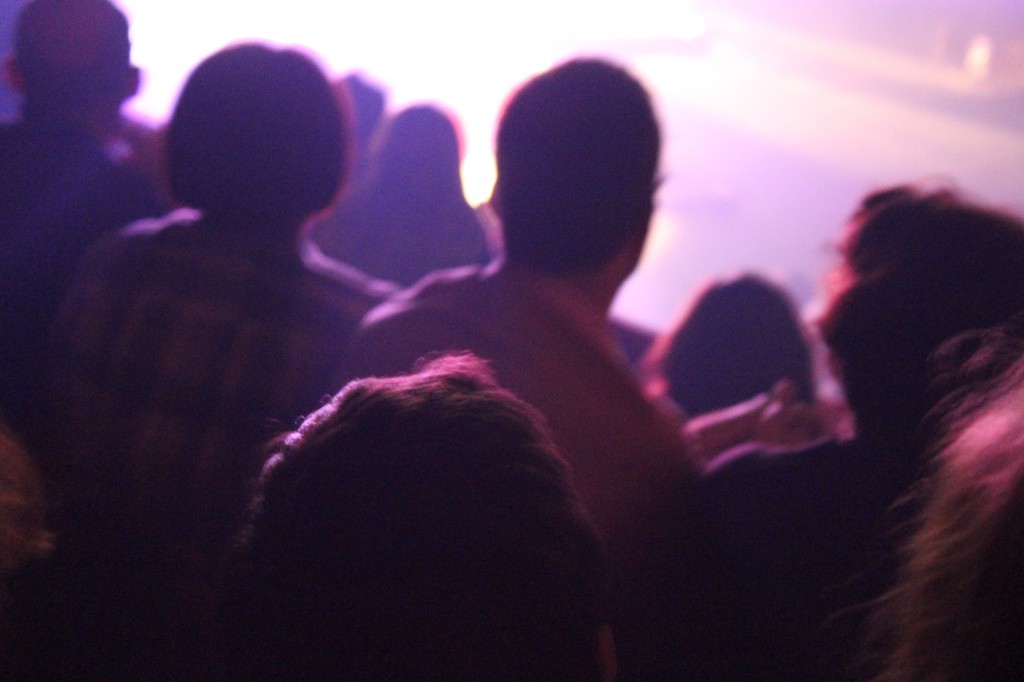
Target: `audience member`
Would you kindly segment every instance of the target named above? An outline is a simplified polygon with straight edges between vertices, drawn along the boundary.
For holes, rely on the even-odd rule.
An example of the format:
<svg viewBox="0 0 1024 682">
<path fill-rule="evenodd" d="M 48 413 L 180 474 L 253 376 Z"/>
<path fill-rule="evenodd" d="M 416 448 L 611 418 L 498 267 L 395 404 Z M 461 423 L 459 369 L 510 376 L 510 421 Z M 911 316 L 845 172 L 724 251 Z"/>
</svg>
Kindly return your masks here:
<svg viewBox="0 0 1024 682">
<path fill-rule="evenodd" d="M 464 265 L 485 264 L 490 258 L 483 228 L 464 196 L 460 175 L 461 150 L 458 132 L 450 114 L 432 105 L 417 105 L 403 110 L 385 123 L 371 149 L 365 181 L 340 203 L 337 211 L 318 228 L 317 232 L 328 255 L 353 265 L 372 275 L 408 286 L 432 271 Z"/>
<path fill-rule="evenodd" d="M 336 102 L 320 70 L 302 54 L 243 44 L 222 51 L 204 61 L 188 79 L 174 112 L 168 133 L 169 176 L 177 199 L 203 213 L 177 212 L 164 219 L 137 224 L 99 244 L 90 255 L 65 308 L 61 326 L 78 371 L 62 383 L 75 408 L 76 443 L 86 443 L 91 455 L 124 456 L 123 471 L 137 477 L 128 489 L 167 494 L 159 509 L 178 509 L 196 494 L 204 501 L 195 520 L 207 528 L 226 520 L 210 510 L 237 503 L 238 485 L 255 464 L 251 447 L 318 406 L 343 362 L 348 338 L 361 316 L 391 290 L 357 273 L 331 270 L 332 278 L 306 270 L 298 255 L 301 232 L 308 217 L 331 203 L 345 174 L 345 127 Z"/>
<path fill-rule="evenodd" d="M 756 275 L 746 275 L 735 279 L 713 283 L 700 293 L 674 326 L 658 338 L 644 360 L 648 390 L 655 395 L 668 397 L 689 415 L 698 415 L 728 407 L 770 391 L 782 380 L 792 384 L 798 400 L 807 404 L 815 403 L 815 391 L 810 351 L 795 304 L 783 288 Z"/>
<path fill-rule="evenodd" d="M 487 268 L 447 273 L 428 279 L 369 314 L 356 340 L 367 375 L 401 371 L 431 351 L 470 350 L 491 362 L 501 382 L 546 414 L 557 444 L 571 461 L 576 485 L 606 538 L 630 534 L 640 500 L 667 482 L 695 471 L 682 446 L 678 421 L 645 399 L 609 331 L 608 309 L 619 286 L 634 267 L 645 238 L 652 207 L 659 153 L 659 131 L 647 94 L 635 79 L 617 66 L 594 60 L 573 60 L 539 76 L 522 87 L 508 103 L 498 127 L 496 205 L 503 221 L 507 248 L 506 259 Z"/>
<path fill-rule="evenodd" d="M 967 384 L 940 407 L 945 431 L 937 440 L 934 472 L 921 487 L 923 507 L 917 527 L 906 546 L 899 581 L 882 603 L 876 620 L 881 643 L 888 653 L 878 682 L 986 680 L 1007 682 L 1024 678 L 1024 656 L 1021 649 L 1024 597 L 1019 581 L 1024 565 L 1024 431 L 1021 427 L 1024 410 L 1024 350 L 1019 323 L 1011 333 L 1001 329 L 956 340 L 955 345 L 972 347 L 973 353 L 951 352 L 947 354 L 958 361 L 952 373 Z"/>
<path fill-rule="evenodd" d="M 23 5 L 16 18 L 13 55 L 6 65 L 11 86 L 22 95 L 20 121 L 0 127 L 0 235 L 0 261 L 0 409 L 32 448 L 42 447 L 47 428 L 41 416 L 47 403 L 36 381 L 51 360 L 46 332 L 83 252 L 101 235 L 133 220 L 161 212 L 153 188 L 115 161 L 109 145 L 120 126 L 120 106 L 138 90 L 138 71 L 131 63 L 128 24 L 124 15 L 105 0 L 33 0 Z"/>
<path fill-rule="evenodd" d="M 614 568 L 627 578 L 615 595 L 642 612 L 641 599 L 626 595 L 639 579 L 656 580 L 647 562 L 656 560 L 655 535 L 668 530 L 658 516 L 681 495 L 699 468 L 686 452 L 677 419 L 646 399 L 609 327 L 608 311 L 616 291 L 637 263 L 651 216 L 660 148 L 659 130 L 648 95 L 640 83 L 620 67 L 598 60 L 573 60 L 536 77 L 517 90 L 505 108 L 498 127 L 496 205 L 504 226 L 507 257 L 485 268 L 451 271 L 427 278 L 369 314 L 354 343 L 363 376 L 400 372 L 431 351 L 468 350 L 490 361 L 501 383 L 544 413 L 559 448 L 571 463 L 574 483 L 611 552 Z M 655 622 L 654 612 L 635 618 L 633 625 Z M 631 626 L 616 623 L 617 632 L 628 640 Z"/>
<path fill-rule="evenodd" d="M 828 441 L 802 450 L 783 452 L 754 449 L 728 455 L 715 465 L 698 490 L 695 515 L 701 520 L 699 561 L 686 587 L 695 601 L 680 611 L 699 614 L 679 627 L 684 645 L 675 653 L 690 679 L 832 680 L 857 675 L 847 666 L 861 639 L 865 605 L 883 592 L 892 579 L 898 530 L 910 509 L 897 504 L 926 467 L 919 426 L 935 399 L 927 390 L 927 359 L 944 341 L 964 331 L 1001 324 L 1024 306 L 1024 226 L 1019 219 L 971 203 L 949 190 L 928 192 L 912 187 L 898 187 L 868 196 L 852 219 L 842 249 L 843 259 L 822 328 L 856 417 L 856 437 L 850 442 Z"/>
<path fill-rule="evenodd" d="M 57 323 L 68 366 L 57 378 L 66 424 L 62 444 L 71 457 L 67 525 L 79 541 L 75 554 L 61 559 L 82 562 L 95 571 L 91 608 L 71 617 L 104 623 L 89 634 L 93 646 L 80 652 L 108 675 L 137 675 L 161 663 L 172 667 L 202 661 L 200 655 L 182 659 L 178 650 L 189 649 L 174 632 L 194 636 L 193 623 L 158 622 L 163 607 L 176 614 L 176 593 L 194 584 L 200 592 L 188 597 L 201 602 L 204 576 L 243 516 L 249 485 L 263 464 L 262 443 L 317 408 L 335 389 L 349 337 L 362 315 L 391 290 L 360 275 L 334 270 L 335 279 L 306 269 L 298 253 L 301 234 L 308 217 L 331 203 L 346 172 L 345 119 L 325 77 L 307 56 L 247 43 L 226 49 L 201 62 L 185 84 L 167 132 L 169 175 L 176 198 L 192 209 L 132 225 L 97 244 L 86 258 Z M 134 588 L 148 600 L 136 603 Z"/>
<path fill-rule="evenodd" d="M 567 469 L 542 426 L 541 415 L 495 384 L 484 364 L 472 357 L 445 357 L 432 362 L 410 376 L 355 381 L 285 438 L 265 469 L 253 509 L 252 522 L 233 561 L 223 612 L 231 668 L 237 679 L 456 680 L 611 680 L 614 676 L 613 646 L 606 620 L 604 557 L 595 533 L 570 486 Z"/>
</svg>

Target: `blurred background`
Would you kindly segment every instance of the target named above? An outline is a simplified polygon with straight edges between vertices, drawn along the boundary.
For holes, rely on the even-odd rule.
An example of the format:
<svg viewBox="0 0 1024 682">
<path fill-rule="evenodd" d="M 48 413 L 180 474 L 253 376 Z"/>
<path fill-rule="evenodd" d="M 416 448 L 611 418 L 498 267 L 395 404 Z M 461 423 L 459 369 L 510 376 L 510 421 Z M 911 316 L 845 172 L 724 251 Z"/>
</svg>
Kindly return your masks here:
<svg viewBox="0 0 1024 682">
<path fill-rule="evenodd" d="M 480 3 L 475 0 L 377 0 L 360 5 L 307 0 L 259 4 L 237 0 L 119 0 L 132 22 L 133 59 L 145 71 L 142 93 L 130 104 L 132 113 L 158 126 L 166 119 L 187 72 L 205 56 L 228 43 L 252 38 L 312 51 L 331 75 L 357 71 L 387 89 L 391 111 L 414 102 L 440 102 L 462 121 L 466 154 L 462 170 L 467 197 L 473 205 L 487 200 L 494 178 L 491 138 L 503 102 L 514 85 L 557 62 L 577 54 L 608 56 L 630 67 L 653 92 L 664 128 L 663 183 L 653 233 L 643 263 L 615 302 L 618 315 L 656 329 L 665 327 L 694 289 L 709 278 L 755 269 L 788 286 L 808 311 L 814 307 L 820 281 L 834 259 L 834 241 L 842 223 L 864 193 L 885 184 L 921 179 L 955 184 L 981 200 L 1024 211 L 1024 4 L 1017 0 L 727 0 L 701 2 L 636 0 L 626 3 L 586 3 L 579 0 Z M 0 5 L 0 51 L 7 52 L 15 2 Z M 0 115 L 11 117 L 17 104 L 7 87 L 0 88 Z"/>
</svg>

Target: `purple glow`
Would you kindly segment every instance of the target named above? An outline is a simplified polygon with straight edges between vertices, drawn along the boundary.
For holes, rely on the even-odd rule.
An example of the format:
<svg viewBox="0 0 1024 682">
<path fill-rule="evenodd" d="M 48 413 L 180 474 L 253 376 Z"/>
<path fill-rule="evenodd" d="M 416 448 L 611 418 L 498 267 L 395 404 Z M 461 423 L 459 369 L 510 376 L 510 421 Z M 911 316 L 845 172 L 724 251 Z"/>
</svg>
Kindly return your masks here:
<svg viewBox="0 0 1024 682">
<path fill-rule="evenodd" d="M 806 301 L 833 260 L 829 245 L 847 214 L 863 193 L 882 184 L 934 177 L 949 179 L 984 200 L 1021 210 L 1024 169 L 1024 11 L 1008 1 L 982 9 L 969 3 L 901 3 L 890 0 L 820 3 L 796 0 L 779 9 L 746 0 L 723 0 L 714 6 L 644 0 L 612 5 L 579 0 L 539 3 L 483 3 L 460 0 L 432 3 L 382 2 L 345 4 L 301 0 L 259 4 L 213 0 L 121 0 L 133 21 L 134 60 L 146 73 L 142 94 L 132 103 L 132 110 L 154 121 L 164 121 L 186 73 L 204 56 L 228 43 L 248 39 L 303 46 L 318 55 L 327 70 L 336 74 L 358 69 L 388 86 L 391 109 L 418 101 L 439 101 L 461 119 L 467 148 L 462 172 L 468 198 L 475 204 L 488 198 L 494 175 L 491 147 L 495 120 L 509 91 L 525 78 L 574 53 L 606 54 L 628 64 L 653 90 L 665 130 L 664 185 L 644 263 L 619 296 L 616 309 L 626 317 L 656 327 L 664 326 L 693 289 L 707 278 L 752 268 L 791 284 Z"/>
</svg>

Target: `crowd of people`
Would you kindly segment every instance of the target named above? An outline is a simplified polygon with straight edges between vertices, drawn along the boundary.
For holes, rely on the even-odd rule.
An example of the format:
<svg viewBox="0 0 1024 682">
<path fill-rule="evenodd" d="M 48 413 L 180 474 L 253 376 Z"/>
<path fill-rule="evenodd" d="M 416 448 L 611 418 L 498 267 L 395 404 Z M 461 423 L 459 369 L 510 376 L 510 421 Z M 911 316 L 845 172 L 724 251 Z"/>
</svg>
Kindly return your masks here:
<svg viewBox="0 0 1024 682">
<path fill-rule="evenodd" d="M 650 93 L 626 68 L 602 59 L 574 58 L 530 79 L 512 93 L 497 124 L 497 183 L 487 209 L 468 206 L 459 181 L 460 139 L 452 113 L 422 104 L 389 115 L 382 92 L 357 75 L 331 83 L 310 54 L 256 43 L 229 45 L 195 66 L 164 129 L 148 131 L 121 112 L 139 86 L 125 16 L 107 0 L 28 0 L 18 13 L 7 77 L 22 98 L 19 119 L 0 127 L 0 611 L 0 679 L 197 680 L 1011 680 L 1024 675 L 1018 642 L 1024 607 L 1016 576 L 1024 562 L 1024 402 L 1024 221 L 945 188 L 895 186 L 866 195 L 845 227 L 822 318 L 812 330 L 783 288 L 754 273 L 716 283 L 696 295 L 677 324 L 658 337 L 609 317 L 612 300 L 637 265 L 647 238 L 661 166 L 661 129 Z M 819 397 L 825 353 L 846 402 Z"/>
</svg>

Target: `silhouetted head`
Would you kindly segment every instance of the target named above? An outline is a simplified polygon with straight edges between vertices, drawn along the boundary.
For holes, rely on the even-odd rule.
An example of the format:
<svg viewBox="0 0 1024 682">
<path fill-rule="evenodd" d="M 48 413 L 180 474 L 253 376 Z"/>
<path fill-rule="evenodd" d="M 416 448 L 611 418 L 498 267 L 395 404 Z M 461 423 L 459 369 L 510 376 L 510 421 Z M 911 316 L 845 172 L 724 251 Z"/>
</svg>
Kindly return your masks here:
<svg viewBox="0 0 1024 682">
<path fill-rule="evenodd" d="M 459 134 L 451 117 L 435 105 L 415 105 L 402 110 L 382 127 L 372 155 L 371 183 L 398 197 L 405 195 L 427 205 L 446 203 L 447 197 L 456 196 L 464 204 L 460 173 L 461 152 Z"/>
<path fill-rule="evenodd" d="M 244 679 L 453 680 L 598 680 L 598 641 L 603 621 L 604 562 L 600 547 L 569 483 L 567 469 L 542 427 L 539 414 L 497 385 L 483 364 L 471 356 L 439 359 L 411 376 L 354 381 L 285 440 L 263 472 L 250 528 L 236 558 L 224 613 L 234 659 Z"/>
<path fill-rule="evenodd" d="M 125 15 L 105 0 L 31 0 L 21 10 L 15 26 L 14 53 L 8 68 L 13 85 L 24 94 L 23 114 L 27 118 L 78 118 L 99 113 L 116 120 L 122 102 L 135 94 L 138 87 L 138 71 L 131 64 L 128 25 Z"/>
<path fill-rule="evenodd" d="M 927 361 L 943 342 L 963 332 L 1002 324 L 1024 306 L 1024 224 L 1015 217 L 971 203 L 951 190 L 927 191 L 906 185 L 868 195 L 851 220 L 842 247 L 843 263 L 836 273 L 836 288 L 821 324 L 823 335 L 837 364 L 849 402 L 857 418 L 858 432 L 888 433 L 904 439 L 913 434 L 931 405 L 925 390 L 928 382 Z"/>
<path fill-rule="evenodd" d="M 656 341 L 644 363 L 657 379 L 664 382 L 665 393 L 689 414 L 697 415 L 737 404 L 771 389 L 783 378 L 794 383 L 799 400 L 812 404 L 815 396 L 810 352 L 796 308 L 788 294 L 780 287 L 758 276 L 747 275 L 731 281 L 715 283 L 698 296 L 674 328 Z"/>
<path fill-rule="evenodd" d="M 495 193 L 497 208 L 503 222 L 508 261 L 536 270 L 555 274 L 597 271 L 628 247 L 640 252 L 653 208 L 660 147 L 659 129 L 647 91 L 636 79 L 620 67 L 599 60 L 583 59 L 569 62 L 540 75 L 523 85 L 508 102 L 499 124 L 496 154 L 498 177 Z"/>
<path fill-rule="evenodd" d="M 309 58 L 293 50 L 278 50 L 253 43 L 226 48 L 203 61 L 190 75 L 179 98 L 168 131 L 168 163 L 172 191 L 178 200 L 211 216 L 258 224 L 300 221 L 331 204 L 346 174 L 348 122 L 321 71 Z"/>
</svg>

